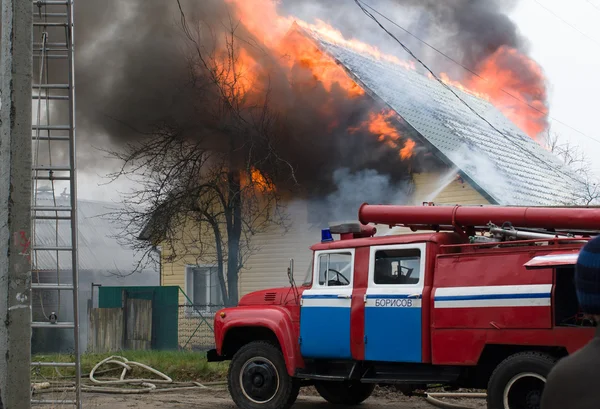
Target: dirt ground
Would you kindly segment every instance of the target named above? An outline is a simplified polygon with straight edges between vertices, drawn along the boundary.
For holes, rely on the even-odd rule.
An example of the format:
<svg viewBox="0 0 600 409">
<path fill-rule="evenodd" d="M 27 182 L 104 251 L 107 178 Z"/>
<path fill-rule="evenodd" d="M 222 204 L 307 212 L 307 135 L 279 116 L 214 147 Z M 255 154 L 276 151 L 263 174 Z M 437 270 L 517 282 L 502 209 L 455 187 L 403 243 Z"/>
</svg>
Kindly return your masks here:
<svg viewBox="0 0 600 409">
<path fill-rule="evenodd" d="M 84 393 L 82 408 L 99 409 L 191 409 L 233 409 L 237 408 L 230 398 L 226 388 L 207 390 L 198 390 L 127 395 L 100 394 Z M 400 394 L 377 390 L 373 396 L 358 407 L 362 409 L 373 409 L 382 407 L 386 408 L 407 409 L 436 408 L 420 397 L 407 397 Z M 304 389 L 292 409 L 325 409 L 333 407 L 309 389 Z M 476 409 L 486 409 L 484 400 L 465 399 L 448 401 Z M 340 405 L 335 408 L 343 409 Z"/>
</svg>

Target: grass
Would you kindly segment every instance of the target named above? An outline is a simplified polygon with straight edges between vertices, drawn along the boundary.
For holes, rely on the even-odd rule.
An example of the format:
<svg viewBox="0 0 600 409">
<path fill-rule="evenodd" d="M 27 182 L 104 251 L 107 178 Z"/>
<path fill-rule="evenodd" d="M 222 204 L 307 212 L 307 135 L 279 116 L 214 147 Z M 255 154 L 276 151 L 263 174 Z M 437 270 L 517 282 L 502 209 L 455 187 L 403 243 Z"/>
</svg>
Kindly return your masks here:
<svg viewBox="0 0 600 409">
<path fill-rule="evenodd" d="M 113 355 L 125 357 L 126 359 L 147 365 L 165 374 L 177 382 L 196 381 L 210 382 L 224 380 L 227 372 L 228 362 L 208 363 L 204 353 L 181 351 L 121 351 L 110 354 L 82 354 L 81 359 L 82 375 L 87 377 L 95 365 L 104 359 Z M 36 355 L 32 357 L 32 362 L 73 362 L 74 357 L 67 355 Z M 43 367 L 32 370 L 32 376 L 35 380 L 42 378 L 56 380 L 61 379 L 54 368 Z M 137 377 L 154 378 L 157 376 L 142 369 L 134 366 L 132 371 L 126 378 Z M 59 368 L 60 374 L 64 377 L 74 377 L 75 371 L 71 368 Z M 114 365 L 106 364 L 97 369 L 96 373 L 116 366 Z M 120 376 L 120 371 L 114 371 L 106 375 L 110 377 Z"/>
</svg>

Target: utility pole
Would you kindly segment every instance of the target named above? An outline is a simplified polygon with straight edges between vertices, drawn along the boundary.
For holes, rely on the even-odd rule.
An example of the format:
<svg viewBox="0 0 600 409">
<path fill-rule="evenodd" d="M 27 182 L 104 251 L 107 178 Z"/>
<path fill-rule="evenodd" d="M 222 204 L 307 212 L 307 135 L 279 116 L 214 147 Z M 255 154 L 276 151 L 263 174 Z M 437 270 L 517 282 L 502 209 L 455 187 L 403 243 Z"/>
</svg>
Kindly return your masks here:
<svg viewBox="0 0 600 409">
<path fill-rule="evenodd" d="M 31 316 L 30 301 L 31 267 L 30 260 L 32 148 L 32 77 L 33 0 L 2 0 L 2 33 L 0 57 L 0 255 L 0 391 L 3 407 L 7 409 L 30 409 Z"/>
</svg>

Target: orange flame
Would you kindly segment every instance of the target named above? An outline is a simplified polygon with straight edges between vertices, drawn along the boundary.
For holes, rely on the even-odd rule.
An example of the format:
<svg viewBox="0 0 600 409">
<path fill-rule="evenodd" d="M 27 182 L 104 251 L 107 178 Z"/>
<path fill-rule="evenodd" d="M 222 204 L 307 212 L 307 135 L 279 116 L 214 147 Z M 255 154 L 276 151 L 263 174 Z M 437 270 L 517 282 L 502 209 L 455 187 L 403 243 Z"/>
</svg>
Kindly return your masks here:
<svg viewBox="0 0 600 409">
<path fill-rule="evenodd" d="M 252 185 L 254 191 L 259 192 L 271 192 L 276 190 L 276 187 L 272 181 L 256 168 L 252 167 L 250 171 L 249 177 L 245 172 L 242 172 L 241 177 L 241 184 L 242 188 Z"/>
<path fill-rule="evenodd" d="M 463 84 L 452 80 L 444 73 L 440 74 L 440 79 L 449 85 L 488 101 L 498 108 L 506 117 L 531 137 L 535 139 L 547 127 L 548 109 L 546 102 L 545 79 L 541 69 L 537 63 L 515 49 L 501 46 L 496 52 L 480 64 L 478 71 L 480 77 L 473 76 Z"/>
<path fill-rule="evenodd" d="M 236 16 L 242 24 L 255 38 L 259 44 L 264 44 L 275 55 L 281 57 L 283 67 L 289 69 L 288 75 L 292 77 L 292 69 L 299 66 L 308 69 L 315 83 L 321 83 L 325 90 L 330 92 L 337 86 L 346 92 L 349 98 L 364 95 L 364 90 L 330 57 L 326 55 L 310 40 L 300 35 L 294 36 L 291 30 L 295 23 L 304 30 L 316 33 L 321 39 L 351 49 L 375 59 L 388 62 L 413 70 L 416 66 L 413 61 L 404 61 L 394 56 L 384 54 L 378 48 L 354 39 L 346 39 L 340 32 L 319 19 L 313 24 L 288 16 L 279 16 L 275 0 L 224 0 L 231 5 Z M 488 101 L 499 109 L 508 118 L 534 139 L 547 125 L 548 109 L 545 102 L 546 98 L 544 79 L 541 68 L 531 59 L 512 48 L 501 47 L 486 60 L 481 63 L 476 69 L 484 79 L 475 76 L 459 81 L 450 79 L 444 72 L 439 77 L 446 83 Z M 384 126 L 379 130 L 370 132 L 383 137 L 390 146 L 400 138 L 399 134 L 391 129 L 385 129 L 385 117 L 373 118 L 371 127 Z M 414 141 L 407 140 L 400 154 L 408 157 L 413 153 Z M 256 64 L 248 53 L 243 53 L 240 58 L 248 66 Z M 245 89 L 250 89 L 249 83 L 244 82 Z M 312 86 L 310 82 L 301 86 Z"/>
<path fill-rule="evenodd" d="M 397 114 L 391 110 L 384 110 L 378 113 L 371 112 L 368 119 L 362 123 L 357 127 L 353 127 L 349 128 L 349 132 L 353 133 L 365 129 L 372 134 L 377 136 L 378 140 L 387 145 L 393 149 L 398 149 L 400 145 L 399 142 L 402 136 L 396 127 L 389 123 L 389 120 Z M 399 155 L 403 160 L 409 158 L 414 154 L 415 142 L 409 138 L 405 138 L 404 146 L 399 151 Z"/>
<path fill-rule="evenodd" d="M 331 58 L 322 52 L 306 38 L 298 36 L 287 35 L 295 22 L 300 26 L 308 29 L 315 27 L 292 17 L 283 17 L 278 15 L 275 3 L 271 0 L 226 0 L 226 2 L 234 6 L 234 10 L 244 26 L 259 42 L 269 48 L 275 55 L 280 57 L 282 65 L 290 69 L 296 65 L 300 65 L 310 71 L 316 81 L 321 82 L 325 89 L 330 93 L 335 83 L 347 92 L 350 97 L 364 95 L 364 90 L 350 78 L 346 71 Z M 320 23 L 319 27 L 323 30 L 330 32 L 329 36 L 343 36 L 324 23 Z M 247 53 L 240 56 L 239 60 L 251 66 L 250 57 Z M 291 70 L 288 76 L 292 75 Z"/>
<path fill-rule="evenodd" d="M 286 55 L 282 60 L 284 65 L 291 69 L 296 64 L 309 70 L 315 80 L 320 82 L 327 91 L 331 92 L 334 86 L 337 85 L 343 89 L 347 93 L 349 97 L 354 97 L 364 95 L 364 90 L 355 82 L 350 77 L 341 66 L 337 64 L 334 60 L 326 55 L 314 44 L 304 36 L 292 33 L 280 44 L 279 51 L 280 55 Z"/>
<path fill-rule="evenodd" d="M 251 173 L 251 177 L 253 182 L 260 190 L 265 191 L 273 191 L 275 188 L 274 184 L 258 170 L 253 168 Z"/>
</svg>

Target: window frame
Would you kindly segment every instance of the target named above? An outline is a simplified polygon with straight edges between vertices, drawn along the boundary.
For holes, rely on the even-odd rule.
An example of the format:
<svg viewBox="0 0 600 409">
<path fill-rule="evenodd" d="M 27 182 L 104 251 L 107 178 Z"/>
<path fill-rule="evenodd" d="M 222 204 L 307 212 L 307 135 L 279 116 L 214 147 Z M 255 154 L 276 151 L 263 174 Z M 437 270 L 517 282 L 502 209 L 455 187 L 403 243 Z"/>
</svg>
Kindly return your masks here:
<svg viewBox="0 0 600 409">
<path fill-rule="evenodd" d="M 211 286 L 206 284 L 210 284 L 210 279 L 212 275 L 212 270 L 214 270 L 218 285 L 221 285 L 218 281 L 218 267 L 213 264 L 186 264 L 184 272 L 184 285 L 186 290 L 187 302 L 192 302 L 192 305 L 186 305 L 185 312 L 186 317 L 198 317 L 209 318 L 213 316 L 217 308 L 222 308 L 220 307 L 215 307 L 215 311 L 211 310 L 210 304 L 212 304 L 211 295 Z M 194 269 L 209 269 L 210 273 L 205 276 L 204 288 L 206 292 L 206 299 L 210 302 L 202 308 L 194 307 L 194 280 L 195 278 L 193 273 Z M 189 280 L 190 276 L 193 280 Z"/>
<path fill-rule="evenodd" d="M 341 249 L 320 250 L 314 252 L 313 265 L 313 280 L 311 288 L 326 289 L 342 289 L 353 288 L 354 281 L 355 263 L 355 248 L 345 248 Z M 319 276 L 320 272 L 320 256 L 327 254 L 346 254 L 349 253 L 351 258 L 350 267 L 350 277 L 347 277 L 349 281 L 349 285 L 333 286 L 329 286 L 325 284 L 320 284 Z"/>
<path fill-rule="evenodd" d="M 390 245 L 372 246 L 370 249 L 368 287 L 371 288 L 384 289 L 388 288 L 405 289 L 421 289 L 424 287 L 426 259 L 426 251 L 427 247 L 426 243 L 412 243 L 408 244 L 396 244 Z M 384 250 L 420 250 L 419 262 L 420 274 L 418 282 L 413 284 L 377 284 L 374 279 L 375 267 L 375 256 L 377 252 Z"/>
</svg>

